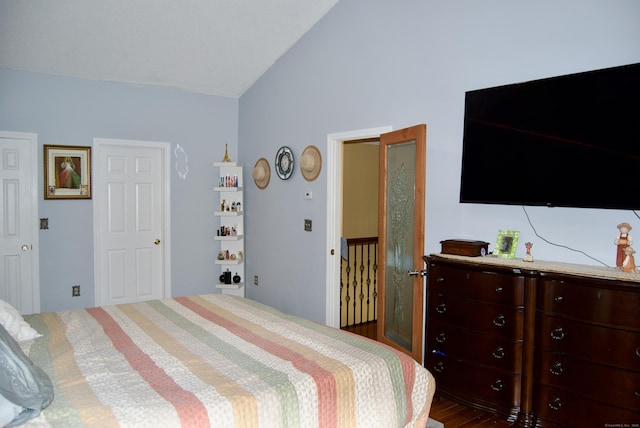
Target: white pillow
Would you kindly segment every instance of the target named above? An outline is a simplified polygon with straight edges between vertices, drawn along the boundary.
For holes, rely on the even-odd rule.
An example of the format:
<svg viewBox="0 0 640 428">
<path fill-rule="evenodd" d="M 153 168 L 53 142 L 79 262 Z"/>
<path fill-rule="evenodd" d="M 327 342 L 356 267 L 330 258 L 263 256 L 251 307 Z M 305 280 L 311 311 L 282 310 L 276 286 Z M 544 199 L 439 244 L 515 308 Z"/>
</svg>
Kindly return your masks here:
<svg viewBox="0 0 640 428">
<path fill-rule="evenodd" d="M 23 407 L 19 406 L 5 398 L 1 393 L 0 396 L 0 426 L 4 427 L 14 420 L 22 411 Z"/>
<path fill-rule="evenodd" d="M 16 309 L 8 303 L 0 299 L 0 323 L 11 335 L 17 342 L 25 341 L 42 336 L 38 332 L 33 329 L 22 317 Z"/>
</svg>

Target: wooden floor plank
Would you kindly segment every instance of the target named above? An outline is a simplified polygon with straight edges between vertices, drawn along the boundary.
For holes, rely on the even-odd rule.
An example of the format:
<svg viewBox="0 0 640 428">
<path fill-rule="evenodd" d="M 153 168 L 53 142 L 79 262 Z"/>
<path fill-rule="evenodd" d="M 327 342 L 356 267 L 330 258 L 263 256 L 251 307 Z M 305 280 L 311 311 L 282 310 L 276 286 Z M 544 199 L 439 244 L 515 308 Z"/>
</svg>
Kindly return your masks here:
<svg viewBox="0 0 640 428">
<path fill-rule="evenodd" d="M 443 396 L 435 395 L 430 413 L 431 418 L 443 423 L 446 428 L 505 428 L 513 426 L 504 417 L 488 412 L 472 408 L 455 402 Z"/>
</svg>

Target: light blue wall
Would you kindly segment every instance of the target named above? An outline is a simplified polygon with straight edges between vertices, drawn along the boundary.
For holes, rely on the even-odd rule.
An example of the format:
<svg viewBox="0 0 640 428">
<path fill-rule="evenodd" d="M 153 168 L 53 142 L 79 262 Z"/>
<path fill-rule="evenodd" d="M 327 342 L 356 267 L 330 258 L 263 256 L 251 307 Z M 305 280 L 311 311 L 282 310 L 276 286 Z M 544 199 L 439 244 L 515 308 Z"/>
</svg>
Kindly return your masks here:
<svg viewBox="0 0 640 428">
<path fill-rule="evenodd" d="M 426 194 L 425 253 L 439 252 L 441 239 L 468 238 L 494 242 L 499 228 L 521 230 L 521 242 L 532 241 L 535 259 L 590 264 L 600 264 L 582 254 L 546 243 L 535 235 L 521 207 L 458 204 L 464 94 L 468 90 L 631 63 L 640 62 L 640 3 L 636 0 L 544 0 L 533 2 L 459 0 L 453 1 L 415 0 L 341 0 L 317 25 L 240 98 L 239 133 L 240 159 L 249 166 L 263 156 L 272 162 L 278 146 L 289 145 L 298 157 L 306 145 L 315 144 L 326 157 L 327 134 L 389 125 L 397 129 L 421 123 L 427 123 L 427 190 Z M 247 277 L 260 276 L 260 287 L 248 286 L 247 295 L 291 313 L 323 322 L 325 317 L 326 175 L 324 169 L 317 180 L 308 184 L 298 171 L 286 183 L 273 174 L 268 188 L 262 191 L 251 185 L 246 190 L 247 217 L 246 222 Z M 547 240 L 580 250 L 610 265 L 614 264 L 616 225 L 625 220 L 640 229 L 640 222 L 633 212 L 603 210 L 527 207 L 534 228 Z M 304 218 L 313 219 L 314 232 L 303 232 Z M 500 185 L 487 166 L 487 185 Z M 313 190 L 313 201 L 303 200 L 305 190 Z M 517 257 L 525 253 L 521 245 Z"/>
<path fill-rule="evenodd" d="M 181 180 L 175 170 L 171 170 L 172 292 L 174 296 L 214 292 L 215 272 L 213 266 L 215 223 L 213 219 L 214 205 L 213 187 L 217 177 L 212 162 L 222 160 L 225 142 L 233 159 L 237 158 L 238 100 L 193 94 L 176 90 L 100 82 L 5 70 L 0 70 L 0 130 L 37 133 L 39 144 L 91 146 L 95 137 L 171 143 L 172 152 L 178 143 L 188 154 L 189 170 L 186 180 Z M 93 219 L 92 202 L 88 200 L 43 200 L 42 185 L 42 150 L 39 152 L 39 217 L 49 219 L 49 230 L 40 230 L 41 311 L 49 311 L 94 306 L 93 275 Z M 72 284 L 81 284 L 81 297 L 71 298 Z"/>
<path fill-rule="evenodd" d="M 617 65 L 640 62 L 640 3 L 636 0 L 577 0 L 528 2 L 460 0 L 453 2 L 426 0 L 342 0 L 239 100 L 192 94 L 176 90 L 97 82 L 0 69 L 0 130 L 38 133 L 39 144 L 91 145 L 94 137 L 159 141 L 184 146 L 189 158 L 189 176 L 182 182 L 172 170 L 172 279 L 174 296 L 210 292 L 215 272 L 210 259 L 215 256 L 212 183 L 216 180 L 212 162 L 220 160 L 227 142 L 232 156 L 246 165 L 246 281 L 259 274 L 260 287 L 248 286 L 247 295 L 288 312 L 319 321 L 325 319 L 326 170 L 312 184 L 304 180 L 297 169 L 287 183 L 277 178 L 273 169 L 270 186 L 262 192 L 250 183 L 251 166 L 262 156 L 272 163 L 277 147 L 290 145 L 298 157 L 306 145 L 315 144 L 326 157 L 326 134 L 391 125 L 396 129 L 420 123 L 427 123 L 427 185 L 425 254 L 440 250 L 439 240 L 460 237 L 494 241 L 498 228 L 520 229 L 523 240 L 533 241 L 535 259 L 598 264 L 587 256 L 545 243 L 534 234 L 521 207 L 462 205 L 457 202 L 459 182 L 464 94 L 466 90 Z M 43 311 L 93 306 L 93 215 L 90 201 L 43 201 L 41 176 L 39 217 L 49 217 L 51 230 L 40 232 L 41 307 Z M 536 230 L 548 240 L 581 250 L 609 264 L 614 264 L 616 224 L 625 220 L 639 228 L 640 222 L 632 212 L 557 208 L 527 208 Z M 81 298 L 70 298 L 70 284 L 83 284 Z M 305 218 L 313 219 L 313 233 L 302 231 Z M 304 200 L 306 190 L 313 191 L 313 200 Z M 496 184 L 489 173 L 487 185 Z"/>
</svg>

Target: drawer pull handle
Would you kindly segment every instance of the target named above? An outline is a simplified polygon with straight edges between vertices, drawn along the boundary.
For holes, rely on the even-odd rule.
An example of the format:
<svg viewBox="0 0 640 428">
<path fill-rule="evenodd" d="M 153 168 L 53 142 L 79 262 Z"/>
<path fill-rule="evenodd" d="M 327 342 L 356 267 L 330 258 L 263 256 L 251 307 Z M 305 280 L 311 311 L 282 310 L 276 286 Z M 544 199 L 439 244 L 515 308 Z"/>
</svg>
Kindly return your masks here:
<svg viewBox="0 0 640 428">
<path fill-rule="evenodd" d="M 496 379 L 491 385 L 491 389 L 497 392 L 503 390 L 504 386 L 504 385 L 501 379 Z"/>
<path fill-rule="evenodd" d="M 549 370 L 553 375 L 560 376 L 563 372 L 562 362 L 556 361 L 550 366 Z"/>
<path fill-rule="evenodd" d="M 555 302 L 559 303 L 563 301 L 563 296 L 556 296 L 554 299 Z"/>
<path fill-rule="evenodd" d="M 503 327 L 506 323 L 506 318 L 503 316 L 505 315 L 500 314 L 493 320 L 493 324 L 498 327 Z"/>
<path fill-rule="evenodd" d="M 562 407 L 562 402 L 560 398 L 559 397 L 555 397 L 548 403 L 548 407 L 555 411 L 557 411 L 561 409 Z"/>
<path fill-rule="evenodd" d="M 445 303 L 440 303 L 436 308 L 436 312 L 437 312 L 440 314 L 444 314 L 446 311 L 447 310 L 446 305 Z"/>
<path fill-rule="evenodd" d="M 636 356 L 640 357 L 640 348 L 639 346 L 636 350 Z"/>
<path fill-rule="evenodd" d="M 636 389 L 635 394 L 636 397 L 640 397 L 640 389 Z"/>
<path fill-rule="evenodd" d="M 501 359 L 505 357 L 505 351 L 503 347 L 501 346 L 499 346 L 493 351 L 492 356 L 497 359 Z"/>
<path fill-rule="evenodd" d="M 559 341 L 560 340 L 564 339 L 564 338 L 566 335 L 562 327 L 558 327 L 555 329 L 550 333 L 552 338 Z"/>
<path fill-rule="evenodd" d="M 444 363 L 440 361 L 434 367 L 434 371 L 438 373 L 442 373 L 444 371 L 445 367 L 444 368 Z"/>
<path fill-rule="evenodd" d="M 503 287 L 499 286 L 497 286 L 495 290 L 495 291 L 499 293 L 503 292 Z"/>
<path fill-rule="evenodd" d="M 444 332 L 440 332 L 436 338 L 436 342 L 441 343 L 439 344 L 445 343 L 446 339 L 446 335 Z"/>
<path fill-rule="evenodd" d="M 441 276 L 439 276 L 436 280 L 436 282 L 444 282 L 445 280 L 445 278 Z"/>
</svg>

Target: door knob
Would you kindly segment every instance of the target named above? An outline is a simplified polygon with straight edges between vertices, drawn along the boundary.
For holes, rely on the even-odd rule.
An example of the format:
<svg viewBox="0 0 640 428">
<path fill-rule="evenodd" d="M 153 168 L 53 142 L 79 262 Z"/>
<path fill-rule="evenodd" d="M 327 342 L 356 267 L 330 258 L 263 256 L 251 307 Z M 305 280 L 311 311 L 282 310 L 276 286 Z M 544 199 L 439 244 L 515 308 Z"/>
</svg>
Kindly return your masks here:
<svg viewBox="0 0 640 428">
<path fill-rule="evenodd" d="M 155 245 L 159 245 L 161 241 L 160 239 L 155 239 L 154 242 Z"/>
<path fill-rule="evenodd" d="M 28 244 L 23 244 L 22 243 L 21 250 L 27 252 L 25 251 L 29 251 L 30 247 Z"/>
<path fill-rule="evenodd" d="M 426 276 L 426 270 L 417 270 L 413 271 L 408 271 L 408 275 L 411 276 L 422 276 L 422 277 Z"/>
</svg>

